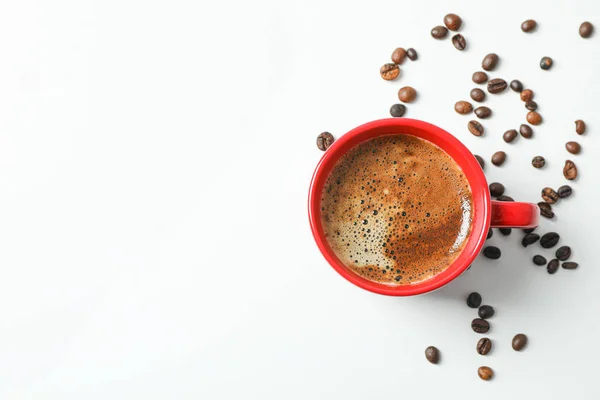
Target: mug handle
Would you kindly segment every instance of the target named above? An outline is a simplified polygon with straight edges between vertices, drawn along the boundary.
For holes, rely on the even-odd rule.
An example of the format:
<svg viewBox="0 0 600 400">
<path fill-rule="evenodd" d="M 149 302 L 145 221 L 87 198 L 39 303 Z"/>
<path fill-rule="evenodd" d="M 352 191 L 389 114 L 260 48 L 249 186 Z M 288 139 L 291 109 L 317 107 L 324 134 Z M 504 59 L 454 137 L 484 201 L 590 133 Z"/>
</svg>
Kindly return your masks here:
<svg viewBox="0 0 600 400">
<path fill-rule="evenodd" d="M 538 206 L 532 203 L 493 201 L 491 203 L 491 228 L 533 228 L 538 226 L 540 211 Z"/>
</svg>

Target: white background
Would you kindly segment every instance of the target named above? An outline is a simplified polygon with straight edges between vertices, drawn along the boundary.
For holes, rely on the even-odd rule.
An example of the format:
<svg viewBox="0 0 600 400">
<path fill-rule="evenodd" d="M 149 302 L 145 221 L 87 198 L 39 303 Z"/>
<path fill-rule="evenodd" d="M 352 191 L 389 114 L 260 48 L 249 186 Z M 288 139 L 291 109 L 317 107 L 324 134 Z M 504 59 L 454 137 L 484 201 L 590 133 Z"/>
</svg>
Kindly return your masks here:
<svg viewBox="0 0 600 400">
<path fill-rule="evenodd" d="M 590 19 L 600 30 L 600 9 L 596 1 L 461 2 L 429 1 L 324 2 L 320 1 L 68 1 L 2 1 L 0 16 L 0 399 L 300 399 L 489 398 L 598 399 L 600 270 L 594 257 L 597 247 L 600 118 L 598 114 L 600 35 L 584 41 L 577 35 L 580 22 Z M 405 116 L 430 121 L 453 133 L 488 161 L 494 151 L 507 150 L 508 162 L 500 169 L 487 164 L 488 180 L 503 182 L 514 199 L 538 202 L 541 187 L 563 185 L 562 166 L 568 155 L 581 169 L 572 197 L 557 204 L 555 222 L 544 220 L 539 231 L 558 230 L 581 268 L 550 275 L 530 262 L 533 254 L 553 255 L 537 245 L 522 249 L 520 230 L 504 238 L 497 231 L 491 241 L 504 252 L 498 262 L 480 258 L 467 273 L 439 292 L 415 298 L 387 298 L 358 289 L 339 277 L 322 258 L 311 236 L 305 208 L 311 173 L 322 154 L 315 146 L 316 135 L 326 129 L 338 136 L 364 122 L 387 116 L 400 86 L 413 85 L 420 95 Z M 485 101 L 494 112 L 481 139 L 467 133 L 468 119 L 453 112 L 454 101 L 468 98 L 472 75 L 487 52 L 498 52 L 502 62 L 492 76 L 520 80 L 535 91 L 544 123 L 535 129 L 534 140 L 504 144 L 500 135 L 523 122 L 526 110 L 516 94 L 508 91 Z M 476 312 L 466 307 L 464 298 L 475 289 L 496 309 L 489 336 L 494 342 L 494 351 L 484 358 L 474 351 L 479 336 L 469 329 Z M 449 11 L 462 15 L 468 50 L 459 53 L 449 40 L 432 40 L 429 32 Z M 384 82 L 377 71 L 397 46 L 416 48 L 420 59 L 402 65 L 402 76 L 397 82 Z M 511 337 L 520 331 L 528 334 L 531 344 L 520 354 L 510 348 Z M 430 344 L 442 350 L 442 361 L 437 367 L 426 362 L 422 351 Z M 482 382 L 475 371 L 486 364 L 497 372 L 494 381 Z M 538 31 L 524 35 L 519 24 L 529 17 L 539 21 Z M 579 140 L 584 151 L 576 157 L 563 149 L 567 140 Z M 540 153 L 549 161 L 546 169 L 533 170 L 529 160 Z M 588 134 L 577 137 L 573 121 L 580 118 L 588 122 Z M 541 71 L 537 63 L 546 54 L 556 61 L 551 71 Z"/>
</svg>

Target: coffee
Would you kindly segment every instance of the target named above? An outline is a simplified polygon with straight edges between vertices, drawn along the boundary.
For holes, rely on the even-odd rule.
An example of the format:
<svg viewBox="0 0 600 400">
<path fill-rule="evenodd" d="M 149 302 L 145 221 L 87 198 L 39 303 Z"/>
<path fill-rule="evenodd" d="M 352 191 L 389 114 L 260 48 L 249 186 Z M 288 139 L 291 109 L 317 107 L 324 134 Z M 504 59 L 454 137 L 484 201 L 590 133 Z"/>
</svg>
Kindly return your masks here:
<svg viewBox="0 0 600 400">
<path fill-rule="evenodd" d="M 469 184 L 460 168 L 450 156 L 433 143 L 411 135 L 391 135 L 371 139 L 354 147 L 338 160 L 326 181 L 321 200 L 321 222 L 330 247 L 345 266 L 357 274 L 371 281 L 393 285 L 407 285 L 424 281 L 447 269 L 461 253 L 470 233 L 473 214 L 473 201 Z"/>
</svg>

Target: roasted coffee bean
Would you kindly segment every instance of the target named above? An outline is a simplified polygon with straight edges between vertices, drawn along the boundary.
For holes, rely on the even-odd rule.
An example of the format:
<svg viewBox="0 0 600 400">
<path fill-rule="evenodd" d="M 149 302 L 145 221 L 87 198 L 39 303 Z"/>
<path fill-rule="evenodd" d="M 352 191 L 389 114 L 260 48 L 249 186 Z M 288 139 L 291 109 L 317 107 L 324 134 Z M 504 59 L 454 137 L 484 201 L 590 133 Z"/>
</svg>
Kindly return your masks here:
<svg viewBox="0 0 600 400">
<path fill-rule="evenodd" d="M 564 185 L 560 187 L 559 188 L 557 191 L 560 198 L 564 198 L 569 197 L 572 193 L 572 189 L 571 187 L 567 185 Z"/>
<path fill-rule="evenodd" d="M 559 262 L 557 259 L 553 259 L 548 263 L 547 267 L 547 271 L 549 274 L 553 274 L 556 273 L 559 267 Z"/>
<path fill-rule="evenodd" d="M 535 111 L 531 111 L 527 113 L 526 118 L 529 123 L 533 125 L 538 125 L 542 122 L 542 118 L 540 114 Z"/>
<path fill-rule="evenodd" d="M 417 95 L 417 93 L 415 89 L 409 86 L 406 86 L 401 88 L 398 92 L 398 96 L 399 100 L 405 103 L 412 103 L 415 99 Z"/>
<path fill-rule="evenodd" d="M 521 91 L 520 96 L 521 100 L 525 102 L 531 101 L 533 99 L 534 95 L 533 91 L 529 89 L 525 89 Z"/>
<path fill-rule="evenodd" d="M 406 50 L 403 48 L 399 47 L 394 50 L 391 56 L 391 60 L 396 64 L 402 64 L 404 61 L 406 57 Z"/>
<path fill-rule="evenodd" d="M 418 59 L 418 55 L 415 49 L 414 48 L 410 48 L 408 49 L 407 50 L 407 57 L 412 61 L 414 61 Z"/>
<path fill-rule="evenodd" d="M 487 238 L 485 239 L 490 239 L 493 235 L 493 229 L 491 228 L 490 227 L 488 231 Z"/>
<path fill-rule="evenodd" d="M 397 78 L 399 76 L 400 72 L 399 66 L 393 63 L 385 63 L 380 69 L 380 73 L 381 77 L 385 80 L 393 80 Z"/>
<path fill-rule="evenodd" d="M 518 92 L 519 93 L 523 90 L 523 86 L 521 82 L 518 80 L 512 80 L 510 83 L 510 87 L 514 92 Z"/>
<path fill-rule="evenodd" d="M 544 157 L 540 156 L 535 156 L 532 160 L 532 165 L 536 168 L 541 168 L 545 166 L 545 161 Z"/>
<path fill-rule="evenodd" d="M 316 143 L 318 148 L 323 151 L 327 150 L 333 143 L 335 139 L 334 138 L 332 134 L 328 132 L 322 132 L 322 133 L 318 135 Z"/>
<path fill-rule="evenodd" d="M 448 33 L 448 29 L 446 27 L 442 26 L 435 26 L 431 31 L 431 36 L 436 39 L 442 39 L 446 37 Z"/>
<path fill-rule="evenodd" d="M 586 127 L 586 125 L 584 121 L 582 120 L 577 120 L 575 121 L 576 127 L 576 133 L 580 135 L 584 133 L 585 133 Z"/>
<path fill-rule="evenodd" d="M 492 341 L 488 338 L 481 338 L 478 342 L 476 348 L 477 353 L 481 355 L 485 355 L 489 353 L 491 351 L 492 347 Z"/>
<path fill-rule="evenodd" d="M 554 218 L 555 215 L 552 209 L 551 205 L 545 202 L 539 202 L 537 204 L 540 210 L 540 214 L 545 217 L 550 219 Z"/>
<path fill-rule="evenodd" d="M 540 242 L 541 246 L 546 249 L 554 247 L 559 242 L 560 236 L 558 233 L 554 232 L 548 232 L 541 237 Z"/>
<path fill-rule="evenodd" d="M 533 257 L 533 261 L 535 265 L 540 266 L 546 265 L 547 261 L 546 258 L 540 255 L 536 255 Z"/>
<path fill-rule="evenodd" d="M 504 194 L 505 190 L 505 189 L 504 185 L 498 182 L 494 182 L 489 185 L 489 187 L 490 193 L 492 197 L 498 197 Z"/>
<path fill-rule="evenodd" d="M 534 232 L 537 227 L 532 228 L 522 229 L 525 234 L 526 232 L 526 234 Z"/>
<path fill-rule="evenodd" d="M 403 117 L 406 111 L 406 106 L 402 104 L 395 104 L 391 106 L 390 111 L 390 115 L 393 117 Z"/>
<path fill-rule="evenodd" d="M 541 195 L 543 199 L 543 200 L 550 204 L 554 204 L 559 198 L 558 193 L 553 189 L 549 187 L 546 187 L 542 190 Z"/>
<path fill-rule="evenodd" d="M 481 71 L 476 71 L 478 72 L 473 73 L 472 78 L 473 82 L 479 84 L 481 84 L 487 82 L 488 78 L 487 74 L 486 73 Z"/>
<path fill-rule="evenodd" d="M 470 93 L 470 97 L 475 101 L 477 102 L 481 102 L 485 100 L 485 92 L 482 90 L 478 88 L 473 88 Z"/>
<path fill-rule="evenodd" d="M 506 158 L 506 153 L 502 151 L 497 151 L 499 152 L 494 153 L 491 159 L 492 164 L 493 164 L 496 166 L 500 166 L 505 162 Z"/>
<path fill-rule="evenodd" d="M 479 308 L 478 313 L 479 317 L 483 319 L 488 319 L 492 317 L 495 313 L 495 311 L 492 306 L 486 305 L 484 305 Z"/>
<path fill-rule="evenodd" d="M 473 331 L 477 333 L 486 333 L 490 330 L 490 326 L 489 322 L 485 320 L 480 318 L 477 318 L 472 321 L 471 326 Z"/>
<path fill-rule="evenodd" d="M 525 103 L 525 108 L 531 111 L 533 111 L 537 110 L 538 106 L 536 102 L 534 101 L 529 101 Z"/>
<path fill-rule="evenodd" d="M 569 160 L 567 160 L 563 169 L 563 173 L 564 177 L 568 180 L 573 180 L 577 178 L 578 174 L 577 168 L 573 161 Z"/>
<path fill-rule="evenodd" d="M 498 259 L 501 257 L 501 251 L 498 247 L 492 246 L 488 246 L 484 248 L 483 253 L 486 258 L 493 259 L 493 260 Z"/>
<path fill-rule="evenodd" d="M 461 51 L 465 49 L 467 45 L 466 40 L 463 35 L 459 34 L 457 34 L 452 37 L 451 41 L 455 48 Z"/>
<path fill-rule="evenodd" d="M 474 111 L 477 117 L 481 119 L 486 119 L 490 117 L 492 113 L 491 109 L 485 106 L 481 106 L 477 108 Z"/>
<path fill-rule="evenodd" d="M 586 21 L 581 24 L 579 28 L 579 33 L 582 38 L 589 38 L 592 34 L 594 29 L 592 24 L 591 23 Z"/>
<path fill-rule="evenodd" d="M 562 264 L 562 268 L 570 270 L 575 269 L 578 267 L 578 263 L 574 262 L 565 262 L 563 263 Z"/>
<path fill-rule="evenodd" d="M 454 108 L 457 113 L 464 115 L 471 113 L 473 109 L 472 104 L 466 101 L 458 101 L 457 103 L 456 101 Z"/>
<path fill-rule="evenodd" d="M 509 202 L 514 202 L 514 199 L 512 197 L 505 195 L 500 195 L 502 196 L 498 196 L 496 200 L 500 201 Z"/>
<path fill-rule="evenodd" d="M 514 141 L 518 135 L 517 131 L 514 129 L 513 129 L 506 131 L 503 135 L 503 139 L 506 143 L 510 143 Z"/>
<path fill-rule="evenodd" d="M 487 89 L 489 93 L 495 94 L 503 92 L 508 86 L 506 81 L 502 79 L 498 78 L 497 78 L 490 80 L 487 85 Z"/>
<path fill-rule="evenodd" d="M 533 135 L 533 131 L 531 127 L 529 125 L 525 124 L 521 124 L 519 130 L 521 136 L 527 139 L 530 139 Z"/>
<path fill-rule="evenodd" d="M 479 164 L 482 170 L 484 170 L 485 166 L 485 162 L 483 158 L 482 157 L 478 155 L 474 155 L 474 156 Z"/>
<path fill-rule="evenodd" d="M 567 142 L 565 146 L 567 151 L 573 154 L 579 154 L 581 150 L 581 148 L 580 144 L 574 141 L 569 141 L 571 142 Z"/>
<path fill-rule="evenodd" d="M 548 70 L 552 67 L 553 63 L 553 60 L 549 57 L 543 57 L 540 62 L 540 68 L 543 70 Z"/>
<path fill-rule="evenodd" d="M 505 236 L 507 236 L 511 234 L 512 230 L 511 228 L 499 228 L 499 231 Z"/>
<path fill-rule="evenodd" d="M 571 248 L 568 246 L 562 246 L 557 249 L 557 250 L 555 254 L 556 258 L 561 261 L 565 261 L 569 259 L 571 255 Z"/>
<path fill-rule="evenodd" d="M 540 239 L 540 236 L 538 234 L 532 233 L 528 233 L 523 237 L 522 242 L 523 247 L 527 247 L 527 246 L 532 244 L 536 242 Z"/>
<path fill-rule="evenodd" d="M 482 298 L 480 294 L 476 292 L 471 292 L 468 296 L 466 301 L 469 308 L 477 308 L 481 305 L 482 299 Z"/>
<path fill-rule="evenodd" d="M 488 381 L 488 380 L 492 379 L 494 374 L 492 369 L 489 367 L 486 366 L 482 366 L 478 368 L 478 376 L 483 380 Z"/>
<path fill-rule="evenodd" d="M 536 29 L 537 23 L 535 20 L 530 19 L 525 21 L 521 24 L 521 29 L 523 32 L 527 32 L 527 33 L 532 31 Z"/>
<path fill-rule="evenodd" d="M 515 335 L 512 340 L 512 347 L 515 351 L 519 351 L 523 349 L 527 344 L 528 340 L 527 336 L 524 334 L 520 333 L 520 334 Z"/>
<path fill-rule="evenodd" d="M 425 349 L 425 354 L 426 358 L 429 362 L 433 364 L 437 364 L 439 360 L 439 351 L 436 347 L 432 346 L 430 346 Z"/>
<path fill-rule="evenodd" d="M 448 14 L 444 17 L 444 23 L 448 29 L 454 31 L 458 31 L 460 28 L 462 24 L 462 20 L 458 15 L 452 13 Z"/>
<path fill-rule="evenodd" d="M 468 123 L 468 128 L 469 132 L 473 134 L 475 136 L 480 136 L 484 134 L 484 127 L 478 122 L 473 120 Z"/>
<path fill-rule="evenodd" d="M 486 71 L 490 71 L 494 69 L 497 65 L 499 60 L 498 54 L 497 56 L 495 53 L 491 53 L 487 55 L 483 58 L 482 64 L 482 68 Z"/>
</svg>

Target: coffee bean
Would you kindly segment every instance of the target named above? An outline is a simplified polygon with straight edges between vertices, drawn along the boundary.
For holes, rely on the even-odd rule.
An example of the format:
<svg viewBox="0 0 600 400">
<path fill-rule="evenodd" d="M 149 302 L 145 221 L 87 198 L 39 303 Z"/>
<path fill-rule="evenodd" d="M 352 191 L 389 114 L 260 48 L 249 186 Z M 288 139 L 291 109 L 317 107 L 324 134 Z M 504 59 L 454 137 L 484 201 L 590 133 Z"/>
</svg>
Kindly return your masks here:
<svg viewBox="0 0 600 400">
<path fill-rule="evenodd" d="M 442 39 L 446 37 L 448 33 L 448 29 L 446 27 L 442 26 L 435 26 L 431 31 L 431 36 L 436 39 Z"/>
<path fill-rule="evenodd" d="M 528 233 L 523 237 L 522 242 L 523 247 L 527 247 L 527 246 L 532 244 L 536 242 L 540 239 L 540 236 L 538 234 L 532 233 Z"/>
<path fill-rule="evenodd" d="M 456 101 L 454 108 L 457 113 L 464 115 L 471 113 L 473 109 L 472 104 L 466 101 L 458 101 L 457 103 Z"/>
<path fill-rule="evenodd" d="M 543 200 L 550 204 L 554 204 L 559 198 L 558 193 L 553 189 L 549 187 L 546 187 L 542 190 L 541 195 L 543 199 Z"/>
<path fill-rule="evenodd" d="M 519 351 L 523 349 L 527 344 L 528 340 L 527 336 L 524 334 L 520 333 L 520 334 L 515 335 L 512 340 L 512 347 L 515 351 Z"/>
<path fill-rule="evenodd" d="M 570 160 L 566 160 L 565 165 L 563 169 L 563 173 L 564 177 L 568 180 L 573 180 L 577 178 L 578 174 L 577 168 L 575 164 Z"/>
<path fill-rule="evenodd" d="M 489 353 L 491 351 L 492 347 L 492 341 L 488 338 L 481 338 L 478 342 L 476 348 L 477 353 L 481 355 L 485 355 Z"/>
<path fill-rule="evenodd" d="M 473 73 L 472 78 L 473 82 L 479 84 L 481 84 L 487 82 L 488 78 L 487 74 L 486 73 L 481 71 L 476 71 L 478 72 Z"/>
<path fill-rule="evenodd" d="M 499 58 L 495 53 L 491 53 L 487 55 L 483 58 L 482 64 L 482 68 L 486 71 L 490 71 L 494 69 L 497 65 L 499 60 Z"/>
<path fill-rule="evenodd" d="M 493 229 L 491 228 L 490 227 L 488 231 L 487 238 L 485 239 L 490 239 L 493 235 Z"/>
<path fill-rule="evenodd" d="M 480 318 L 477 318 L 472 321 L 471 326 L 473 331 L 477 333 L 486 333 L 490 330 L 490 326 L 489 322 L 485 320 Z"/>
<path fill-rule="evenodd" d="M 482 90 L 478 88 L 473 88 L 470 93 L 470 97 L 475 101 L 477 102 L 481 102 L 485 100 L 485 92 Z"/>
<path fill-rule="evenodd" d="M 395 104 L 391 106 L 390 111 L 390 115 L 393 117 L 403 117 L 406 111 L 406 106 L 402 104 Z"/>
<path fill-rule="evenodd" d="M 468 130 L 475 136 L 480 136 L 484 134 L 484 127 L 478 122 L 473 120 L 468 123 Z"/>
<path fill-rule="evenodd" d="M 407 50 L 407 57 L 412 61 L 414 61 L 418 59 L 418 55 L 415 49 L 414 48 L 410 48 L 408 49 Z"/>
<path fill-rule="evenodd" d="M 533 111 L 537 110 L 538 106 L 536 102 L 534 101 L 529 101 L 525 103 L 525 108 L 529 110 Z"/>
<path fill-rule="evenodd" d="M 433 364 L 437 364 L 439 360 L 439 351 L 436 347 L 432 346 L 430 346 L 425 349 L 425 354 L 426 358 L 429 362 Z"/>
<path fill-rule="evenodd" d="M 506 131 L 503 135 L 503 139 L 506 143 L 510 143 L 514 141 L 518 135 L 517 131 L 514 129 L 513 129 Z"/>
<path fill-rule="evenodd" d="M 540 62 L 540 68 L 543 70 L 548 70 L 552 67 L 553 63 L 553 60 L 549 57 L 543 57 Z"/>
<path fill-rule="evenodd" d="M 328 132 L 322 132 L 322 133 L 318 135 L 316 143 L 318 148 L 323 151 L 327 150 L 333 143 L 335 139 L 334 138 L 332 134 Z"/>
<path fill-rule="evenodd" d="M 502 196 L 498 196 L 496 200 L 500 201 L 509 202 L 514 202 L 514 199 L 512 197 L 505 195 L 500 195 Z"/>
<path fill-rule="evenodd" d="M 471 292 L 468 296 L 466 301 L 469 308 L 477 308 L 481 305 L 482 299 L 482 298 L 480 294 L 476 292 Z"/>
<path fill-rule="evenodd" d="M 463 35 L 459 34 L 457 34 L 452 37 L 451 41 L 455 48 L 461 51 L 465 49 L 467 45 L 466 40 Z"/>
<path fill-rule="evenodd" d="M 489 185 L 489 187 L 490 193 L 492 197 L 498 197 L 504 194 L 505 190 L 505 186 L 498 182 L 494 182 Z"/>
<path fill-rule="evenodd" d="M 391 56 L 391 60 L 396 64 L 402 64 L 404 61 L 406 57 L 406 50 L 403 48 L 399 47 L 394 50 Z"/>
<path fill-rule="evenodd" d="M 575 121 L 576 127 L 576 133 L 580 135 L 584 133 L 585 133 L 586 127 L 586 125 L 584 121 L 582 120 L 577 120 Z"/>
<path fill-rule="evenodd" d="M 497 151 L 499 152 L 494 153 L 491 159 L 492 164 L 493 164 L 496 166 L 500 166 L 505 162 L 506 158 L 506 153 L 502 151 Z"/>
<path fill-rule="evenodd" d="M 406 86 L 401 88 L 398 92 L 398 96 L 399 100 L 405 103 L 412 103 L 415 99 L 417 95 L 417 93 L 415 89 L 409 86 Z"/>
<path fill-rule="evenodd" d="M 491 306 L 487 305 L 484 305 L 479 308 L 478 313 L 479 317 L 483 319 L 487 319 L 491 318 L 495 314 L 495 310 Z"/>
<path fill-rule="evenodd" d="M 535 156 L 532 160 L 532 165 L 536 168 L 541 168 L 545 166 L 545 161 L 544 157 L 540 156 Z"/>
<path fill-rule="evenodd" d="M 551 205 L 545 202 L 539 202 L 537 204 L 540 210 L 540 214 L 545 217 L 550 219 L 554 218 L 555 215 L 552 209 Z"/>
<path fill-rule="evenodd" d="M 477 108 L 474 111 L 477 117 L 482 119 L 486 119 L 490 117 L 492 113 L 491 109 L 485 106 L 481 106 Z"/>
<path fill-rule="evenodd" d="M 569 141 L 571 142 L 567 142 L 565 146 L 567 151 L 573 154 L 579 154 L 581 150 L 581 148 L 580 144 L 574 141 Z"/>
<path fill-rule="evenodd" d="M 521 100 L 525 102 L 531 101 L 533 99 L 534 95 L 533 91 L 529 89 L 525 89 L 521 91 L 520 96 Z"/>
<path fill-rule="evenodd" d="M 397 78 L 399 76 L 400 72 L 400 68 L 396 64 L 392 63 L 385 63 L 380 69 L 380 73 L 381 77 L 385 80 L 393 80 Z"/>
<path fill-rule="evenodd" d="M 478 368 L 478 376 L 483 380 L 488 381 L 488 380 L 492 379 L 494 374 L 492 369 L 489 367 L 486 366 L 482 366 Z"/>
<path fill-rule="evenodd" d="M 512 80 L 510 83 L 510 87 L 514 92 L 518 92 L 519 93 L 523 90 L 523 86 L 521 82 L 518 80 Z"/>
<path fill-rule="evenodd" d="M 454 31 L 458 31 L 460 28 L 462 24 L 462 20 L 458 15 L 452 13 L 448 14 L 444 17 L 444 23 L 448 29 Z"/>
<path fill-rule="evenodd" d="M 556 246 L 560 238 L 559 234 L 555 232 L 550 232 L 543 235 L 540 240 L 540 243 L 542 247 L 547 249 Z"/>
<path fill-rule="evenodd" d="M 572 189 L 570 186 L 566 185 L 559 187 L 559 189 L 557 191 L 560 198 L 564 198 L 569 197 L 572 193 Z"/>
<path fill-rule="evenodd" d="M 550 261 L 547 266 L 547 271 L 549 274 L 553 274 L 556 273 L 559 267 L 559 261 L 556 259 L 554 259 Z"/>
<path fill-rule="evenodd" d="M 494 259 L 499 259 L 501 256 L 501 251 L 498 247 L 492 246 L 488 246 L 484 248 L 483 253 L 486 258 L 496 260 Z"/>
<path fill-rule="evenodd" d="M 533 131 L 531 127 L 529 125 L 525 124 L 521 124 L 519 130 L 521 136 L 527 139 L 530 139 L 533 135 Z"/>
<path fill-rule="evenodd" d="M 512 230 L 511 228 L 499 228 L 499 231 L 505 236 L 507 236 L 511 234 Z"/>
<path fill-rule="evenodd" d="M 524 32 L 528 32 L 526 33 L 533 31 L 537 26 L 537 22 L 534 20 L 530 19 L 525 21 L 521 24 L 521 30 Z"/>
<path fill-rule="evenodd" d="M 569 259 L 571 255 L 571 248 L 568 246 L 562 246 L 557 249 L 557 250 L 555 254 L 556 258 L 561 261 L 565 261 Z"/>
<path fill-rule="evenodd" d="M 482 157 L 478 155 L 474 155 L 474 156 L 479 164 L 482 170 L 484 170 L 485 166 L 485 162 L 483 158 Z"/>
<path fill-rule="evenodd" d="M 531 111 L 527 113 L 526 118 L 529 123 L 533 125 L 538 125 L 542 122 L 542 118 L 540 114 L 535 111 Z"/>
<path fill-rule="evenodd" d="M 563 263 L 562 264 L 562 268 L 570 270 L 575 269 L 578 267 L 578 263 L 574 262 L 565 262 Z"/>
<path fill-rule="evenodd" d="M 535 265 L 540 266 L 545 265 L 547 261 L 546 258 L 540 255 L 536 255 L 533 257 L 533 261 Z"/>
<path fill-rule="evenodd" d="M 526 232 L 526 234 L 534 232 L 537 227 L 532 228 L 522 229 L 525 234 Z"/>
<path fill-rule="evenodd" d="M 586 21 L 581 24 L 579 28 L 579 33 L 582 38 L 589 38 L 592 34 L 594 29 L 592 24 L 591 23 Z"/>
<path fill-rule="evenodd" d="M 502 79 L 498 78 L 497 78 L 490 80 L 487 85 L 487 89 L 489 93 L 495 94 L 503 92 L 508 86 L 506 81 Z"/>
</svg>

